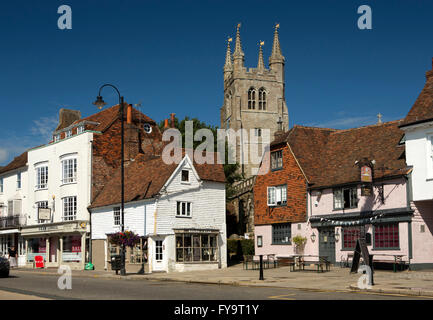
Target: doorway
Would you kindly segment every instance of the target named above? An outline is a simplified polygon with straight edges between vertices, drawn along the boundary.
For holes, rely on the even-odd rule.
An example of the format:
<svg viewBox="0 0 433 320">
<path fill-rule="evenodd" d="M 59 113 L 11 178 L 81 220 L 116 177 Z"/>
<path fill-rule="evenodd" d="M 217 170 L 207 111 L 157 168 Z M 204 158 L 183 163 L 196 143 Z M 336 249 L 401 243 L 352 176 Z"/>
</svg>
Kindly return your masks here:
<svg viewBox="0 0 433 320">
<path fill-rule="evenodd" d="M 336 260 L 335 247 L 335 229 L 336 228 L 333 227 L 329 228 L 319 228 L 319 255 L 322 256 L 327 256 L 328 261 L 329 261 L 333 264 L 335 264 Z"/>
<path fill-rule="evenodd" d="M 153 271 L 164 271 L 165 248 L 164 238 L 155 238 L 154 240 L 154 244 L 153 265 Z"/>
</svg>

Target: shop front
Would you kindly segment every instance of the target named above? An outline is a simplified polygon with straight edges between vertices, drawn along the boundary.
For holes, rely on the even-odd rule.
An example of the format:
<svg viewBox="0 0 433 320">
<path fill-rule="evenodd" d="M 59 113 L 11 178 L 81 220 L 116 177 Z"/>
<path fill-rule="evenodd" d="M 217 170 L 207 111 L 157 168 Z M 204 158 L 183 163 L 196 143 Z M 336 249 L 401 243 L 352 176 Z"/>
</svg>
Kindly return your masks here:
<svg viewBox="0 0 433 320">
<path fill-rule="evenodd" d="M 88 262 L 88 232 L 88 223 L 85 221 L 73 221 L 69 222 L 48 224 L 26 227 L 22 229 L 22 236 L 24 240 L 24 244 L 26 255 L 25 263 L 26 267 L 34 267 L 35 256 L 42 256 L 46 267 L 57 267 L 61 265 L 68 265 L 73 269 L 84 269 L 85 263 Z"/>
</svg>

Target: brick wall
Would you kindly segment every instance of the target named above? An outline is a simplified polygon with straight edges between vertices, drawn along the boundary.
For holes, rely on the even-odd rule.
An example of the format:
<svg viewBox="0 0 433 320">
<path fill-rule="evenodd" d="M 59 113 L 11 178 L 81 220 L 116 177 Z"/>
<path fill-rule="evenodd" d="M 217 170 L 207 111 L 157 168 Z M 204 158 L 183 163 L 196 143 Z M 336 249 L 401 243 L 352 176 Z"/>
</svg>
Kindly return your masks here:
<svg viewBox="0 0 433 320">
<path fill-rule="evenodd" d="M 266 174 L 257 176 L 254 188 L 254 217 L 255 225 L 261 225 L 274 223 L 293 222 L 306 222 L 306 181 L 295 159 L 287 146 L 274 148 L 271 151 L 283 150 L 283 169 L 275 171 L 270 171 Z M 287 184 L 287 206 L 268 207 L 267 202 L 267 187 L 272 186 Z"/>
</svg>

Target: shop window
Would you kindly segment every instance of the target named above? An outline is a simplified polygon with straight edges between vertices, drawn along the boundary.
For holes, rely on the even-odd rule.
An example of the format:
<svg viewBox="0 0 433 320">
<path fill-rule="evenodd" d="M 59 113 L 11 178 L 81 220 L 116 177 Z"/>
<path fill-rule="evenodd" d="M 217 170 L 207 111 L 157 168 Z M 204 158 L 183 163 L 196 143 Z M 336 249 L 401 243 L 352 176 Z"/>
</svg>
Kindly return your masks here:
<svg viewBox="0 0 433 320">
<path fill-rule="evenodd" d="M 217 261 L 217 235 L 211 234 L 176 234 L 176 262 L 210 262 Z"/>
<path fill-rule="evenodd" d="M 147 239 L 145 238 L 141 238 L 139 243 L 130 249 L 130 256 L 129 263 L 134 264 L 142 264 L 147 262 Z"/>
<path fill-rule="evenodd" d="M 374 226 L 374 249 L 399 249 L 399 223 L 391 223 L 389 224 L 382 224 Z"/>
<path fill-rule="evenodd" d="M 68 262 L 77 262 L 81 261 L 81 236 L 79 235 L 72 235 L 70 236 L 64 236 L 63 239 L 63 250 L 62 257 L 63 261 Z"/>
<path fill-rule="evenodd" d="M 358 227 L 343 227 L 342 230 L 343 241 L 342 242 L 343 247 L 341 248 L 344 250 L 354 250 L 356 246 L 357 241 L 360 237 L 360 228 Z"/>
<path fill-rule="evenodd" d="M 272 244 L 291 244 L 291 224 L 289 223 L 284 223 L 282 224 L 276 224 L 272 225 Z"/>
</svg>

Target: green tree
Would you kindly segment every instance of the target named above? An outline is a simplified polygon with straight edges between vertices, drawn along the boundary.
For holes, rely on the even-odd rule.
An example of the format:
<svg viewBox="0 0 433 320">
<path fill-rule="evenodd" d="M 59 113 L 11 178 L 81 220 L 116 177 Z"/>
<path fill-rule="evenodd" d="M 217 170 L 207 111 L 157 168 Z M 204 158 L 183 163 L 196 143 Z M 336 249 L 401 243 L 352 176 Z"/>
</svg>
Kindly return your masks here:
<svg viewBox="0 0 433 320">
<path fill-rule="evenodd" d="M 208 129 L 212 131 L 214 138 L 214 150 L 217 151 L 217 131 L 218 127 L 216 126 L 209 125 L 203 122 L 196 118 L 191 119 L 187 116 L 182 120 L 180 120 L 176 117 L 174 117 L 174 126 L 181 132 L 182 140 L 182 147 L 185 148 L 185 127 L 186 121 L 193 121 L 193 135 L 200 129 Z M 233 195 L 234 192 L 232 187 L 233 183 L 242 179 L 242 177 L 239 173 L 239 163 L 231 164 L 228 163 L 228 153 L 229 147 L 227 141 L 225 143 L 225 152 L 224 171 L 226 179 L 226 197 L 229 198 Z M 193 149 L 196 149 L 203 141 L 193 141 Z M 164 129 L 164 120 L 161 120 L 158 125 L 161 131 L 165 130 Z"/>
</svg>

